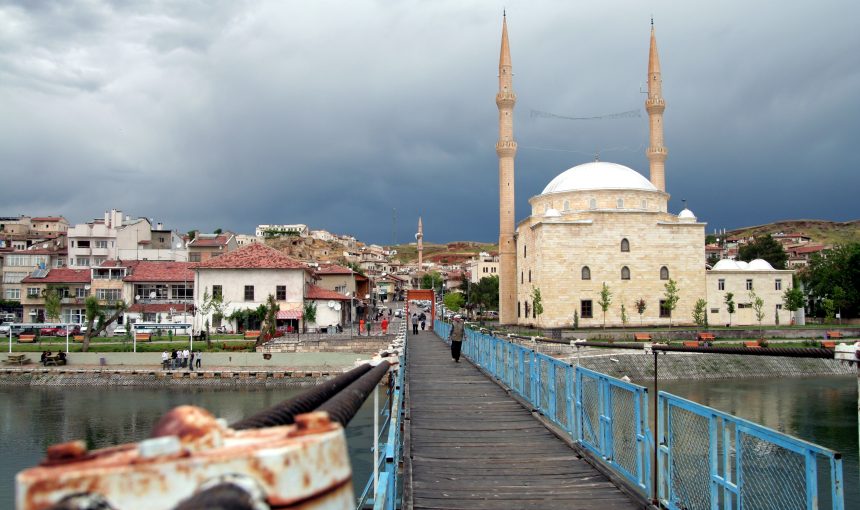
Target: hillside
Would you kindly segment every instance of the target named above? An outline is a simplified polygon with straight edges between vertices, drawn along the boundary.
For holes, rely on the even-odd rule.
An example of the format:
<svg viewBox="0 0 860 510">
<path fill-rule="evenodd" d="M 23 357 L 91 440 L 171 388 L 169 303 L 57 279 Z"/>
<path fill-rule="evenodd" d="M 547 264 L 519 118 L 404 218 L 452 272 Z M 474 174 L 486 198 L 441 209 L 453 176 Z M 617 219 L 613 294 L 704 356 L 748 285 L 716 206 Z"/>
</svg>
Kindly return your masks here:
<svg viewBox="0 0 860 510">
<path fill-rule="evenodd" d="M 461 241 L 444 244 L 424 243 L 424 260 L 447 264 L 457 263 L 471 258 L 481 252 L 497 252 L 498 248 L 498 244 L 484 243 L 480 243 L 468 241 Z M 399 253 L 394 257 L 404 263 L 408 263 L 417 262 L 417 246 L 414 242 L 410 244 L 398 245 L 394 247 Z"/>
<path fill-rule="evenodd" d="M 761 225 L 748 227 L 727 231 L 728 237 L 745 237 L 782 232 L 787 233 L 802 233 L 812 238 L 813 242 L 828 245 L 846 244 L 852 242 L 860 242 L 860 219 L 846 222 L 837 222 L 822 220 L 787 220 Z"/>
</svg>

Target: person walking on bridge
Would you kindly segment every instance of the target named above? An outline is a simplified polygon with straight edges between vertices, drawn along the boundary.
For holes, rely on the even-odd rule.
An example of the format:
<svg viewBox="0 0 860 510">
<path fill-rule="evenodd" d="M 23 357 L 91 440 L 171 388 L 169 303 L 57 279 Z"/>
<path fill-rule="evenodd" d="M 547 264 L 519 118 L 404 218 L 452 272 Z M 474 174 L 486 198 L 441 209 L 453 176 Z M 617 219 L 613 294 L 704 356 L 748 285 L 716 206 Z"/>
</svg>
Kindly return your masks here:
<svg viewBox="0 0 860 510">
<path fill-rule="evenodd" d="M 461 316 L 457 315 L 454 318 L 449 336 L 449 340 L 451 341 L 451 354 L 455 362 L 459 362 L 460 355 L 462 344 L 464 337 L 464 324 Z"/>
<path fill-rule="evenodd" d="M 416 335 L 418 334 L 418 317 L 416 313 L 413 313 L 411 318 L 412 324 L 413 334 Z"/>
</svg>

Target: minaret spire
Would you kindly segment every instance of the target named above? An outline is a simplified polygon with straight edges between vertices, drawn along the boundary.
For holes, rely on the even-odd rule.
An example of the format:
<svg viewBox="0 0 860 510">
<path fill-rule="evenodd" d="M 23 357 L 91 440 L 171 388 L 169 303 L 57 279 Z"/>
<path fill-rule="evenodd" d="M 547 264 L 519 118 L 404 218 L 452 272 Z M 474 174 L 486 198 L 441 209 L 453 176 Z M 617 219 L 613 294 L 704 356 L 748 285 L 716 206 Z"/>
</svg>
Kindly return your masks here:
<svg viewBox="0 0 860 510">
<path fill-rule="evenodd" d="M 418 263 L 418 272 L 422 271 L 423 257 L 423 228 L 422 219 L 419 215 L 418 226 L 418 230 L 415 236 L 417 241 Z"/>
<path fill-rule="evenodd" d="M 654 26 L 652 16 L 648 69 L 648 95 L 645 104 L 649 117 L 650 130 L 649 145 L 646 152 L 650 165 L 650 181 L 658 189 L 665 192 L 665 162 L 668 152 L 664 145 L 663 124 L 663 113 L 665 109 L 665 101 L 662 95 L 662 80 Z"/>
<path fill-rule="evenodd" d="M 518 148 L 513 136 L 513 111 L 516 99 L 512 86 L 512 68 L 506 18 L 503 12 L 502 37 L 499 64 L 499 91 L 496 96 L 496 102 L 499 112 L 499 138 L 495 148 L 499 159 L 499 212 L 500 216 L 499 241 L 500 266 L 499 283 L 499 316 L 500 324 L 516 324 L 516 249 L 514 239 L 515 206 L 514 181 L 514 159 Z"/>
</svg>

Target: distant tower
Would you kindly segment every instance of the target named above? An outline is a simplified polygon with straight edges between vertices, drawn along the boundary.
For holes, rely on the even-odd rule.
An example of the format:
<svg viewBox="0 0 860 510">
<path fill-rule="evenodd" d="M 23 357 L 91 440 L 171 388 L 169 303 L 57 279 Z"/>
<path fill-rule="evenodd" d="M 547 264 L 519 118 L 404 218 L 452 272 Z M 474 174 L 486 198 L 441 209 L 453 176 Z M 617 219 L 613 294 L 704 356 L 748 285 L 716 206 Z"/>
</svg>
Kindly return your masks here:
<svg viewBox="0 0 860 510">
<path fill-rule="evenodd" d="M 650 163 L 650 182 L 659 190 L 665 192 L 665 162 L 668 152 L 664 145 L 663 124 L 663 113 L 665 109 L 665 102 L 662 96 L 662 81 L 654 27 L 652 18 L 651 27 L 650 46 L 648 68 L 648 96 L 645 103 L 646 109 L 649 115 L 650 127 L 650 145 L 645 151 Z"/>
<path fill-rule="evenodd" d="M 496 150 L 499 160 L 499 212 L 500 216 L 499 241 L 500 266 L 499 281 L 499 316 L 500 324 L 516 324 L 516 248 L 514 238 L 515 226 L 514 160 L 518 146 L 513 137 L 513 111 L 516 99 L 512 86 L 512 68 L 506 21 L 506 17 L 503 13 L 503 21 L 499 69 L 499 91 L 495 98 L 499 111 L 499 139 L 496 145 Z"/>
<path fill-rule="evenodd" d="M 418 230 L 415 236 L 417 241 L 418 263 L 418 270 L 421 271 L 423 262 L 423 229 L 422 220 L 419 216 L 418 225 Z"/>
</svg>

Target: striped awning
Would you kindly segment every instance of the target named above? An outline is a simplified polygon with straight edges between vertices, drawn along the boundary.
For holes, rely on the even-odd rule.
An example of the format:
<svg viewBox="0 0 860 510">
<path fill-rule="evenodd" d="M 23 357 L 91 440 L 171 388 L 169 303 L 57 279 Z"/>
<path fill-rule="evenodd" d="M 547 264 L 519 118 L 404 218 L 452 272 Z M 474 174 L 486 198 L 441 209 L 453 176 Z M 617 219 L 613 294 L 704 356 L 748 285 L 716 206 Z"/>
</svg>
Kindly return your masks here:
<svg viewBox="0 0 860 510">
<path fill-rule="evenodd" d="M 303 314 L 302 310 L 282 310 L 277 312 L 276 319 L 283 320 L 297 320 L 302 318 Z"/>
</svg>

